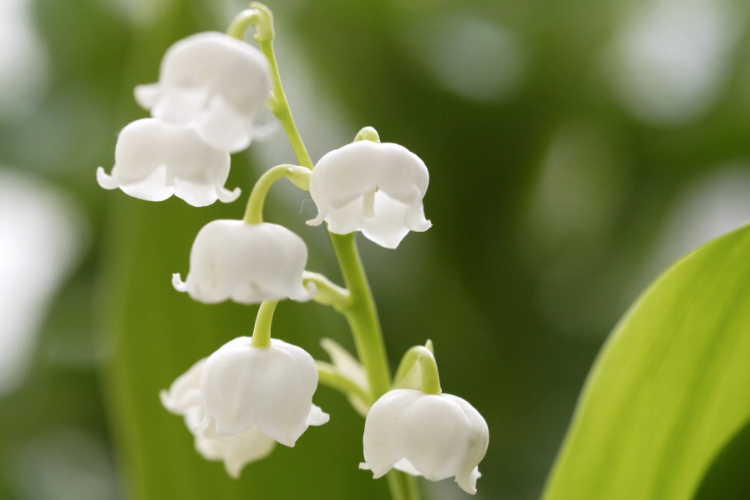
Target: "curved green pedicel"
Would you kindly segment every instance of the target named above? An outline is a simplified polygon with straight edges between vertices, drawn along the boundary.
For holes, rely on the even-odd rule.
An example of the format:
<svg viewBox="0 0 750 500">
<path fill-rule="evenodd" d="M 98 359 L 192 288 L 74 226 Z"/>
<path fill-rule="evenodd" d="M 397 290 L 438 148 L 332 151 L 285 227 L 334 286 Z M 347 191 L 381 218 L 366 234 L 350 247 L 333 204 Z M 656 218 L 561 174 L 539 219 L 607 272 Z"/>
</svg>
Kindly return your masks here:
<svg viewBox="0 0 750 500">
<path fill-rule="evenodd" d="M 268 348 L 271 344 L 271 329 L 274 312 L 279 300 L 273 300 L 271 301 L 263 301 L 260 306 L 257 314 L 252 336 L 251 341 L 252 346 L 262 348 Z"/>
<path fill-rule="evenodd" d="M 261 224 L 263 220 L 262 214 L 267 193 L 272 185 L 278 180 L 284 178 L 288 178 L 296 186 L 306 192 L 309 188 L 309 182 L 310 170 L 303 167 L 292 165 L 278 165 L 265 172 L 258 180 L 254 186 L 250 194 L 243 219 L 248 224 Z"/>
</svg>

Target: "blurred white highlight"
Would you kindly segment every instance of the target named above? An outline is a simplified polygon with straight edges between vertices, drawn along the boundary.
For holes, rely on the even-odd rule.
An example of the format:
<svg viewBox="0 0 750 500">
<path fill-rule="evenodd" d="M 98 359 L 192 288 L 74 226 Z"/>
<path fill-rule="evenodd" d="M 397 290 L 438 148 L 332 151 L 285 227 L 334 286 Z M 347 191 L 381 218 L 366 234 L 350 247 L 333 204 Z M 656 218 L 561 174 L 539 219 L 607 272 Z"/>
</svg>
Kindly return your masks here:
<svg viewBox="0 0 750 500">
<path fill-rule="evenodd" d="M 507 97 L 521 82 L 525 65 L 525 56 L 521 45 L 511 32 L 498 23 L 487 18 L 466 14 L 451 13 L 439 15 L 405 31 L 405 43 L 420 63 L 448 90 L 466 99 L 484 102 L 500 101 Z"/>
<path fill-rule="evenodd" d="M 153 25 L 169 12 L 173 5 L 175 0 L 99 0 L 103 6 L 130 24 L 141 27 L 147 27 Z"/>
<path fill-rule="evenodd" d="M 726 81 L 731 60 L 731 51 L 741 31 L 738 19 L 727 0 L 655 0 L 623 26 L 612 45 L 607 62 L 610 82 L 622 105 L 639 119 L 658 124 L 679 124 L 695 118 L 706 112 L 714 103 Z"/>
<path fill-rule="evenodd" d="M 529 215 L 533 233 L 538 237 L 539 241 L 557 247 L 561 241 L 577 242 L 582 238 L 598 237 L 609 229 L 627 188 L 620 166 L 620 158 L 600 123 L 580 121 L 564 124 L 555 132 L 544 160 L 537 183 L 532 192 Z"/>
<path fill-rule="evenodd" d="M 688 185 L 676 199 L 664 223 L 653 249 L 647 257 L 630 291 L 639 292 L 661 272 L 677 259 L 706 242 L 750 222 L 750 165 L 722 167 Z M 633 298 L 631 293 L 627 298 Z"/>
<path fill-rule="evenodd" d="M 1 0 L 0 5 L 0 118 L 5 120 L 27 112 L 39 102 L 46 88 L 48 68 L 48 56 L 45 48 L 34 30 L 28 10 L 31 2 L 27 0 Z"/>
<path fill-rule="evenodd" d="M 115 469 L 108 451 L 100 440 L 90 434 L 74 429 L 65 429 L 56 432 L 36 437 L 24 444 L 16 455 L 12 456 L 5 471 L 6 479 L 15 498 L 22 499 L 66 500 L 115 500 L 122 498 Z"/>
<path fill-rule="evenodd" d="M 21 383 L 28 368 L 39 328 L 43 322 L 48 304 L 73 266 L 81 252 L 83 229 L 81 217 L 69 201 L 61 192 L 30 177 L 0 167 L 0 398 L 12 391 Z"/>
</svg>

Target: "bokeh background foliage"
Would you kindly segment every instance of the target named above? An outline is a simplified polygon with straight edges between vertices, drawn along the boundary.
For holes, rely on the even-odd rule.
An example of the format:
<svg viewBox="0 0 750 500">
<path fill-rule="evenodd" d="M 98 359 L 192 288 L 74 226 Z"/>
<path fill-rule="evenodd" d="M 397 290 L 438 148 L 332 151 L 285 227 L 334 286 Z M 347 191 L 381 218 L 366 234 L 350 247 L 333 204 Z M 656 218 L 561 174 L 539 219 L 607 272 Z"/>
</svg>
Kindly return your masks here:
<svg viewBox="0 0 750 500">
<path fill-rule="evenodd" d="M 292 106 L 314 159 L 350 140 L 362 125 L 375 125 L 384 141 L 398 142 L 418 154 L 430 168 L 431 183 L 424 205 L 434 228 L 407 237 L 396 252 L 360 242 L 381 316 L 393 368 L 407 347 L 433 339 L 445 391 L 469 400 L 487 418 L 492 438 L 479 483 L 479 498 L 539 499 L 586 377 L 609 331 L 634 299 L 668 264 L 701 243 L 750 219 L 750 45 L 747 3 L 733 0 L 501 1 L 411 1 L 281 0 L 268 4 L 276 13 L 279 63 Z M 20 278 L 2 266 L 2 318 L 10 318 L 44 255 L 62 253 L 60 240 L 39 240 L 19 255 L 5 251 L 32 226 L 13 224 L 19 204 L 3 205 L 19 176 L 67 201 L 41 212 L 67 214 L 77 221 L 70 233 L 78 248 L 33 311 L 37 323 L 22 333 L 32 340 L 13 384 L 0 362 L 0 497 L 13 499 L 208 498 L 386 498 L 387 486 L 355 468 L 361 457 L 362 422 L 340 395 L 321 387 L 314 400 L 332 416 L 330 424 L 307 431 L 293 450 L 279 446 L 269 458 L 247 468 L 239 482 L 227 478 L 220 464 L 200 460 L 181 421 L 161 408 L 157 394 L 196 361 L 233 337 L 250 333 L 256 308 L 199 304 L 171 289 L 170 273 L 187 273 L 190 243 L 201 226 L 212 219 L 241 217 L 242 202 L 196 210 L 175 199 L 154 205 L 100 189 L 93 178 L 96 165 L 111 168 L 117 133 L 128 122 L 146 115 L 132 100 L 133 85 L 156 81 L 160 58 L 170 43 L 199 30 L 222 30 L 243 4 L 216 0 L 6 0 L 0 6 L 2 46 L 0 64 L 0 257 L 15 256 Z M 750 460 L 740 445 L 746 437 L 739 416 L 693 469 L 697 498 L 728 498 L 747 487 L 731 472 Z M 317 339 L 326 335 L 351 348 L 342 318 L 315 304 L 282 303 L 276 315 L 274 333 L 324 359 Z M 266 219 L 287 225 L 309 242 L 310 268 L 340 280 L 324 234 L 303 224 L 315 208 L 291 187 L 279 185 L 270 194 Z M 235 155 L 228 187 L 248 188 L 266 167 L 294 160 L 282 136 Z M 599 377 L 590 387 L 558 470 L 580 453 L 576 431 L 587 418 L 593 419 L 591 440 L 612 429 L 593 418 Z M 735 255 L 739 267 L 709 300 L 731 293 L 738 301 L 747 295 L 741 255 Z M 422 485 L 434 499 L 464 498 L 457 486 L 449 482 Z M 743 389 L 748 369 L 719 362 L 715 371 Z M 682 284 L 669 299 L 674 315 L 694 311 L 681 300 Z M 645 334 L 623 335 L 624 329 L 601 358 L 615 356 L 614 346 Z M 708 249 L 706 260 L 719 269 L 725 256 Z M 740 231 L 708 248 L 721 248 L 746 236 Z M 678 394 L 665 390 L 665 406 L 678 407 Z M 708 412 L 712 398 L 695 399 L 694 408 Z M 607 438 L 615 450 L 623 436 L 614 431 Z M 639 317 L 638 309 L 621 326 L 626 329 Z M 660 387 L 657 377 L 638 387 Z M 5 322 L 0 340 L 12 338 Z"/>
</svg>

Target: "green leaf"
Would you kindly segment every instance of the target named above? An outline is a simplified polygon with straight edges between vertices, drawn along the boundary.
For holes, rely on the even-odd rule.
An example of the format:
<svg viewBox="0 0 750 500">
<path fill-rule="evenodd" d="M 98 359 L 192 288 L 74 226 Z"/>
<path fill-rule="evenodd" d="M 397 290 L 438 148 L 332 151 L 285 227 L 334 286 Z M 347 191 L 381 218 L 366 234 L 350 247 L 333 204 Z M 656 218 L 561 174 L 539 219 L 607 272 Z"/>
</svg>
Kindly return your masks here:
<svg viewBox="0 0 750 500">
<path fill-rule="evenodd" d="M 585 499 L 667 500 L 692 498 L 708 468 L 722 449 L 750 418 L 750 228 L 745 227 L 706 244 L 673 265 L 644 293 L 620 322 L 603 348 L 587 380 L 570 428 L 547 484 L 544 500 Z"/>
</svg>

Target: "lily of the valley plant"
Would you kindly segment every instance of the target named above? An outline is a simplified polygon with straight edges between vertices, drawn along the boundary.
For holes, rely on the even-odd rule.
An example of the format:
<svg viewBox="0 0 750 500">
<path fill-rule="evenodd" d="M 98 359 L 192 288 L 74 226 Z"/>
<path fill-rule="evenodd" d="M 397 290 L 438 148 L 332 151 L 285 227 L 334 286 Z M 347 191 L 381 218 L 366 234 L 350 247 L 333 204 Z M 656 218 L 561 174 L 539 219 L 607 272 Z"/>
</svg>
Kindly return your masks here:
<svg viewBox="0 0 750 500">
<path fill-rule="evenodd" d="M 330 152 L 313 165 L 295 125 L 279 77 L 272 45 L 274 35 L 271 12 L 262 4 L 253 4 L 235 18 L 227 33 L 200 33 L 177 42 L 164 55 L 158 83 L 135 87 L 136 100 L 153 115 L 127 125 L 119 135 L 111 175 L 100 167 L 96 174 L 100 185 L 145 200 L 160 201 L 174 195 L 197 207 L 237 200 L 241 191 L 226 189 L 231 154 L 245 149 L 261 131 L 254 119 L 265 106 L 271 109 L 286 132 L 300 165 L 279 165 L 268 170 L 253 187 L 242 220 L 215 220 L 199 230 L 190 253 L 190 267 L 183 282 L 180 273 L 173 274 L 174 289 L 208 305 L 228 300 L 244 304 L 260 304 L 252 337 L 237 337 L 197 362 L 160 394 L 163 406 L 181 417 L 194 437 L 196 450 L 207 460 L 222 460 L 230 477 L 238 477 L 243 467 L 272 453 L 276 443 L 292 447 L 308 427 L 326 424 L 330 417 L 312 402 L 319 381 L 343 393 L 364 419 L 363 462 L 351 467 L 371 470 L 375 478 L 387 475 L 394 499 L 417 499 L 420 494 L 412 476 L 421 476 L 434 481 L 452 477 L 464 491 L 475 494 L 478 468 L 488 446 L 489 430 L 483 418 L 465 399 L 442 393 L 431 341 L 406 351 L 395 376 L 391 378 L 375 306 L 354 242 L 357 231 L 384 248 L 395 249 L 410 231 L 426 231 L 432 225 L 424 216 L 423 201 L 430 180 L 427 168 L 420 158 L 399 144 L 381 143 L 375 129 L 364 127 L 352 143 Z M 343 288 L 322 275 L 306 270 L 308 250 L 303 240 L 285 227 L 263 221 L 263 208 L 268 188 L 283 177 L 310 194 L 319 212 L 309 225 L 325 224 L 345 281 Z M 332 362 L 315 361 L 305 350 L 270 336 L 275 305 L 283 299 L 312 300 L 333 308 L 348 319 L 360 360 L 328 338 L 320 340 Z M 254 27 L 259 49 L 241 39 L 249 26 Z"/>
</svg>

